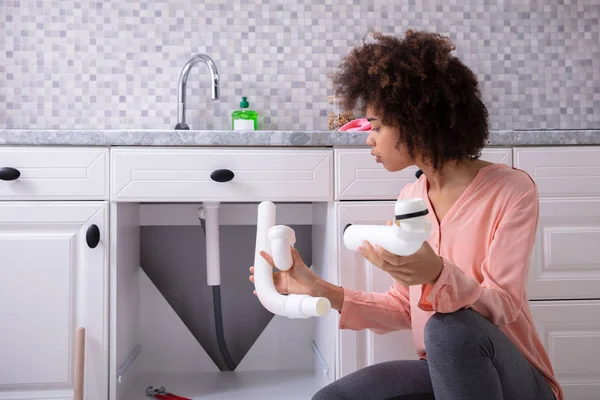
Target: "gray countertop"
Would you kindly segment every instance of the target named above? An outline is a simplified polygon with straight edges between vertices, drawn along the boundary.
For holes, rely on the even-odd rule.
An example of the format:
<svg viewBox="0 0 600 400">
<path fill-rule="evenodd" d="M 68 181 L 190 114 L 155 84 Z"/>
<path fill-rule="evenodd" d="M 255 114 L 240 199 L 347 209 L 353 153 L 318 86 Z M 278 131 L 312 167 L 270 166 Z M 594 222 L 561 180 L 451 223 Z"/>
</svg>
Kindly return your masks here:
<svg viewBox="0 0 600 400">
<path fill-rule="evenodd" d="M 273 146 L 324 147 L 364 146 L 368 132 L 290 131 L 252 131 L 246 132 L 224 131 L 139 130 L 6 130 L 0 130 L 0 145 L 57 145 L 80 146 Z M 542 146 L 575 145 L 600 145 L 600 129 L 598 130 L 550 130 L 528 131 L 494 131 L 490 133 L 489 146 Z"/>
</svg>

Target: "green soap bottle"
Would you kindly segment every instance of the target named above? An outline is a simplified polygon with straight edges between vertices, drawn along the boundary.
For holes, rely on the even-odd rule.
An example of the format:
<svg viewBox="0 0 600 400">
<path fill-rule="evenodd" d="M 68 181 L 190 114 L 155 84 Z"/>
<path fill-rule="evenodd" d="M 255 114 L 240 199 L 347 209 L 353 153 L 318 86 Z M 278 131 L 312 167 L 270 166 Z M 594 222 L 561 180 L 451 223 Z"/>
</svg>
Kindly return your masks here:
<svg viewBox="0 0 600 400">
<path fill-rule="evenodd" d="M 240 103 L 240 110 L 234 111 L 232 114 L 232 129 L 235 131 L 243 131 L 258 130 L 258 112 L 248 109 L 250 103 L 247 101 L 247 97 L 242 97 L 242 101 Z"/>
</svg>

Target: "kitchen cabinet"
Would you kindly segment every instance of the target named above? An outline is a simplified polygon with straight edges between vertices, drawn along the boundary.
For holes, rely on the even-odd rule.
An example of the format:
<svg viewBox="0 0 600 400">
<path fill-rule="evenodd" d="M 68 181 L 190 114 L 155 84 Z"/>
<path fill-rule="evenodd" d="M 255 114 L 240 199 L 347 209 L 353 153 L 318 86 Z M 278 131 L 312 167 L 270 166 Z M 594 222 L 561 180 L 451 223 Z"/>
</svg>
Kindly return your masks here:
<svg viewBox="0 0 600 400">
<path fill-rule="evenodd" d="M 0 399 L 21 399 L 25 400 L 58 399 L 64 400 L 73 398 L 76 329 L 85 327 L 84 378 L 86 399 L 106 399 L 108 391 L 108 237 L 108 205 L 104 202 L 0 202 L 0 319 L 3 323 L 0 350 L 4 361 L 0 367 Z"/>
<path fill-rule="evenodd" d="M 4 172 L 0 184 L 0 317 L 3 323 L 0 351 L 5 362 L 0 367 L 0 399 L 40 400 L 44 399 L 73 400 L 76 374 L 76 339 L 78 330 L 84 327 L 83 360 L 83 392 L 86 399 L 106 399 L 108 395 L 108 330 L 109 316 L 108 312 L 109 204 L 108 181 L 109 149 L 100 147 L 0 146 L 0 167 Z"/>
<path fill-rule="evenodd" d="M 78 327 L 86 328 L 84 378 L 86 400 L 144 400 L 147 385 L 164 385 L 180 394 L 213 399 L 246 398 L 250 393 L 264 398 L 281 398 L 281 393 L 295 393 L 297 399 L 309 398 L 319 387 L 363 367 L 388 360 L 417 358 L 409 330 L 380 335 L 367 331 L 338 330 L 339 314 L 332 311 L 327 318 L 304 320 L 273 317 L 242 359 L 235 374 L 219 370 L 157 281 L 142 268 L 148 247 L 143 239 L 160 226 L 185 238 L 189 227 L 199 226 L 197 210 L 204 202 L 221 202 L 222 246 L 229 257 L 251 251 L 257 204 L 263 200 L 275 201 L 280 211 L 277 223 L 297 226 L 298 240 L 311 242 L 305 256 L 317 274 L 336 284 L 367 291 L 386 292 L 392 283 L 388 276 L 343 246 L 342 231 L 348 223 L 382 224 L 393 217 L 394 202 L 405 185 L 415 181 L 416 166 L 393 174 L 374 162 L 367 147 L 314 148 L 141 147 L 0 146 L 0 166 L 19 171 L 19 178 L 0 182 L 0 271 L 2 278 L 0 316 L 5 323 L 0 351 L 8 361 L 0 369 L 0 400 L 73 399 L 75 334 Z M 600 368 L 593 353 L 600 346 L 598 312 L 600 301 L 600 187 L 597 176 L 600 169 L 600 146 L 488 148 L 481 158 L 526 170 L 540 188 L 540 219 L 527 288 L 535 323 L 568 399 L 588 400 L 600 392 Z M 188 257 L 203 244 L 191 243 L 182 254 L 174 253 L 173 260 Z M 247 275 L 247 265 L 236 265 L 235 275 Z M 210 309 L 212 304 L 199 303 L 195 307 Z M 168 262 L 162 271 L 176 269 Z M 166 287 L 178 297 L 177 287 Z M 258 301 L 250 296 L 245 302 Z"/>
<path fill-rule="evenodd" d="M 566 399 L 583 400 L 595 398 L 600 391 L 600 367 L 588 353 L 598 347 L 597 309 L 600 305 L 600 251 L 600 186 L 597 175 L 600 170 L 600 148 L 595 146 L 559 147 L 522 147 L 511 149 L 490 148 L 483 151 L 482 158 L 491 162 L 502 162 L 529 173 L 538 186 L 540 197 L 540 217 L 536 240 L 532 254 L 527 288 L 533 316 L 560 383 L 564 386 Z M 369 149 L 336 149 L 336 227 L 340 232 L 347 223 L 382 224 L 393 216 L 393 202 L 406 184 L 414 181 L 415 167 L 396 173 L 387 172 L 380 164 L 374 164 Z M 415 359 L 414 346 L 405 332 L 395 332 L 383 335 L 377 335 L 369 332 L 340 332 L 339 365 L 338 378 L 365 366 L 390 359 Z M 392 283 L 390 278 L 378 274 L 379 270 L 344 248 L 340 233 L 338 240 L 340 282 L 354 288 L 384 292 Z"/>
<path fill-rule="evenodd" d="M 144 390 L 149 386 L 165 386 L 179 395 L 202 399 L 272 398 L 307 399 L 323 385 L 335 380 L 334 337 L 336 329 L 334 312 L 327 317 L 294 320 L 279 316 L 264 321 L 267 313 L 252 293 L 253 286 L 247 281 L 248 268 L 253 261 L 257 206 L 262 200 L 274 201 L 277 206 L 277 224 L 294 225 L 297 243 L 312 242 L 303 256 L 318 275 L 327 277 L 333 265 L 328 251 L 333 187 L 333 149 L 235 149 L 215 147 L 208 149 L 186 148 L 116 148 L 111 150 L 111 272 L 110 379 L 109 400 L 134 400 L 147 398 Z M 236 365 L 235 372 L 218 369 L 223 356 L 214 348 L 214 297 L 201 297 L 211 290 L 206 281 L 205 233 L 199 229 L 198 211 L 205 202 L 218 203 L 221 272 L 220 297 L 225 340 Z M 258 337 L 250 345 L 242 339 L 253 334 L 258 328 Z M 154 252 L 154 243 L 158 243 L 161 255 Z M 149 243 L 153 235 L 158 235 L 162 239 Z M 185 260 L 193 260 L 192 267 L 186 267 Z M 243 341 L 249 348 L 245 353 L 241 349 Z M 199 231 L 196 241 L 189 241 Z"/>
</svg>

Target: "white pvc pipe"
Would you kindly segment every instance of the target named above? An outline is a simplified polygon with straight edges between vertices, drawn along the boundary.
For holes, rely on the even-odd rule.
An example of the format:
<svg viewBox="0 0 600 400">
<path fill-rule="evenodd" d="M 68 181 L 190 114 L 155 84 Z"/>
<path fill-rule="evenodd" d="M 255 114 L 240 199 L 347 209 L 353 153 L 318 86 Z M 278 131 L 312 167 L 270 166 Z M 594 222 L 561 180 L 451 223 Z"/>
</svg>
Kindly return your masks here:
<svg viewBox="0 0 600 400">
<path fill-rule="evenodd" d="M 203 211 L 200 217 L 205 219 L 206 256 L 207 276 L 207 284 L 210 286 L 216 286 L 220 285 L 220 253 L 219 230 L 219 202 L 205 202 L 203 205 Z"/>
<path fill-rule="evenodd" d="M 344 230 L 343 237 L 344 245 L 350 250 L 357 251 L 358 247 L 362 245 L 362 241 L 366 239 L 372 246 L 378 245 L 395 255 L 404 256 L 412 255 L 421 248 L 423 242 L 430 237 L 431 224 L 422 213 L 427 213 L 427 206 L 423 199 L 406 199 L 397 201 L 395 207 L 395 212 L 396 218 L 392 226 L 354 224 L 349 226 Z"/>
<path fill-rule="evenodd" d="M 324 316 L 329 313 L 331 306 L 328 298 L 293 294 L 283 295 L 276 291 L 273 281 L 273 268 L 260 254 L 261 250 L 272 255 L 276 267 L 281 270 L 287 270 L 292 266 L 291 247 L 295 242 L 295 234 L 291 228 L 281 225 L 275 226 L 276 209 L 274 203 L 265 200 L 258 205 L 257 230 L 254 265 L 254 280 L 256 292 L 259 300 L 265 308 L 274 314 L 287 317 L 292 319 L 299 318 L 306 318 L 316 316 Z"/>
<path fill-rule="evenodd" d="M 359 246 L 362 246 L 362 241 L 366 240 L 373 246 L 378 245 L 389 252 L 396 255 L 403 256 L 413 255 L 422 245 L 424 240 L 417 236 L 417 240 L 403 240 L 396 235 L 405 233 L 401 229 L 397 229 L 393 226 L 367 225 L 353 224 L 344 231 L 343 241 L 347 249 L 357 251 Z"/>
<path fill-rule="evenodd" d="M 268 239 L 269 237 L 273 260 L 276 266 L 280 270 L 287 271 L 293 266 L 293 259 L 291 251 L 288 250 L 295 244 L 295 233 L 293 229 L 283 225 L 276 225 L 269 228 L 268 233 Z"/>
</svg>

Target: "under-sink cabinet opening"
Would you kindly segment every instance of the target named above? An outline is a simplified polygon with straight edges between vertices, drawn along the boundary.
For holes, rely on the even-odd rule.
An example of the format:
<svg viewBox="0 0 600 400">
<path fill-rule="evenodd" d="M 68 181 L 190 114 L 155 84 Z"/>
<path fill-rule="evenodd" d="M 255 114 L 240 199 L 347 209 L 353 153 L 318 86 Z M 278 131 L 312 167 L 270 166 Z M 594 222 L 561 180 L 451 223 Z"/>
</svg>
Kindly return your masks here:
<svg viewBox="0 0 600 400">
<path fill-rule="evenodd" d="M 238 203 L 209 203 L 218 214 L 218 229 L 208 228 L 204 203 L 111 203 L 111 297 L 110 400 L 146 400 L 146 389 L 164 387 L 169 391 L 188 398 L 217 399 L 255 398 L 266 399 L 306 399 L 334 379 L 334 357 L 336 321 L 335 310 L 323 317 L 295 319 L 274 315 L 264 307 L 253 293 L 254 285 L 248 280 L 255 253 L 258 202 Z M 332 203 L 276 203 L 276 223 L 293 228 L 296 238 L 295 246 L 304 260 L 319 276 L 335 282 L 334 269 L 328 262 L 326 223 L 332 214 Z M 218 271 L 207 272 L 207 238 L 218 233 Z"/>
</svg>

